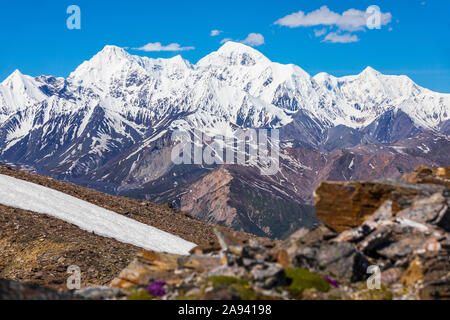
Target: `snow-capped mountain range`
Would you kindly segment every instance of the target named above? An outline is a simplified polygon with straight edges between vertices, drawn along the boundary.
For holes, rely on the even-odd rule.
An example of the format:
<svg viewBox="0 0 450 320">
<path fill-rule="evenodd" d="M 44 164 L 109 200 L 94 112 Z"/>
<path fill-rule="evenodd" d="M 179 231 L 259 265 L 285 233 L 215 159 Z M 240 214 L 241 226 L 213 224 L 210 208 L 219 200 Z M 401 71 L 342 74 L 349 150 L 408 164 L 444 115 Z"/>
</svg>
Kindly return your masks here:
<svg viewBox="0 0 450 320">
<path fill-rule="evenodd" d="M 424 132 L 430 132 L 430 139 L 443 139 L 447 142 L 450 131 L 450 94 L 437 93 L 421 87 L 405 76 L 384 75 L 369 67 L 357 75 L 337 78 L 325 73 L 312 76 L 297 66 L 275 63 L 256 50 L 240 43 L 227 42 L 219 50 L 208 55 L 194 65 L 179 56 L 169 59 L 153 59 L 131 55 L 119 47 L 107 46 L 91 59 L 82 63 L 67 79 L 48 76 L 32 77 L 22 74 L 17 70 L 0 84 L 0 161 L 28 165 L 43 173 L 116 193 L 127 193 L 160 201 L 180 200 L 190 184 L 215 169 L 200 166 L 195 169 L 176 166 L 170 161 L 170 134 L 175 128 L 189 131 L 200 129 L 207 133 L 228 135 L 238 128 L 280 128 L 282 144 L 282 167 L 279 175 L 286 175 L 285 170 L 295 172 L 298 181 L 307 169 L 319 172 L 327 166 L 313 170 L 307 163 L 311 153 L 319 153 L 323 158 L 344 148 L 352 148 L 365 143 L 393 145 Z M 292 182 L 288 188 L 283 184 L 286 179 L 280 176 L 273 193 L 289 202 L 306 182 Z M 265 182 L 272 187 L 273 181 L 257 182 L 253 187 L 260 188 Z M 421 138 L 422 149 L 433 148 Z M 402 145 L 391 151 L 399 156 Z M 306 148 L 306 153 L 298 154 L 298 148 Z M 301 203 L 305 197 L 300 197 L 293 202 Z M 427 159 L 427 153 L 421 152 L 421 156 Z"/>
<path fill-rule="evenodd" d="M 206 121 L 206 126 L 216 127 L 211 124 L 214 120 L 252 127 L 272 126 L 279 127 L 291 122 L 294 111 L 305 110 L 325 127 L 343 125 L 353 128 L 364 128 L 388 110 L 402 111 L 412 118 L 415 124 L 423 128 L 434 129 L 450 118 L 450 94 L 439 94 L 419 86 L 406 76 L 386 76 L 369 67 L 358 75 L 337 78 L 322 72 L 313 77 L 295 65 L 284 65 L 272 62 L 255 49 L 242 44 L 229 41 L 218 50 L 208 55 L 194 65 L 178 56 L 170 59 L 155 59 L 130 55 L 119 47 L 107 46 L 90 60 L 83 63 L 66 79 L 49 77 L 34 78 L 23 75 L 17 70 L 0 85 L 0 112 L 3 122 L 16 113 L 31 108 L 40 108 L 43 102 L 47 104 L 47 110 L 59 114 L 75 112 L 87 107 L 98 106 L 110 112 L 126 118 L 157 121 L 171 114 L 191 113 L 185 120 L 191 122 Z"/>
</svg>

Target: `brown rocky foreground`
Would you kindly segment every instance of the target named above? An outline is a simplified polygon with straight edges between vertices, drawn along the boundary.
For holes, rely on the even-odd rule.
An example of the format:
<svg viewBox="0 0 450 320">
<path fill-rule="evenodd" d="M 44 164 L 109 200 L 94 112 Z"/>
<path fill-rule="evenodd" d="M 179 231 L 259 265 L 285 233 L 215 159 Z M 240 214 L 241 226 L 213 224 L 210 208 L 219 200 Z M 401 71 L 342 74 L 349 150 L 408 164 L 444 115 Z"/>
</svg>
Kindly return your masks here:
<svg viewBox="0 0 450 320">
<path fill-rule="evenodd" d="M 412 174 L 404 176 L 403 181 L 385 181 L 342 183 L 324 183 L 315 193 L 320 196 L 317 201 L 323 213 L 323 221 L 312 230 L 300 229 L 284 242 L 252 240 L 244 246 L 232 244 L 229 238 L 217 231 L 222 247 L 220 252 L 205 253 L 200 249 L 194 250 L 190 256 L 179 256 L 143 251 L 112 281 L 111 286 L 125 292 L 129 299 L 350 299 L 450 299 L 450 191 L 447 186 L 450 181 L 447 173 L 449 168 L 433 169 L 419 166 Z M 336 226 L 345 226 L 345 231 L 339 233 L 332 229 Z M 380 287 L 376 285 L 376 277 L 377 269 L 379 273 Z M 327 195 L 330 189 L 336 193 Z"/>
<path fill-rule="evenodd" d="M 283 242 L 258 238 L 250 239 L 245 243 L 239 241 L 233 234 L 214 229 L 221 248 L 200 246 L 193 249 L 190 256 L 182 256 L 144 251 L 140 251 L 131 262 L 113 279 L 108 287 L 92 287 L 73 292 L 71 298 L 116 299 L 355 299 L 450 299 L 450 189 L 446 186 L 450 181 L 447 175 L 448 168 L 433 169 L 420 166 L 415 172 L 403 177 L 403 181 L 390 180 L 365 182 L 324 183 L 316 190 L 317 200 L 323 222 L 316 225 L 312 230 L 300 229 Z M 0 282 L 0 297 L 2 286 L 11 288 L 14 284 Z"/>
</svg>

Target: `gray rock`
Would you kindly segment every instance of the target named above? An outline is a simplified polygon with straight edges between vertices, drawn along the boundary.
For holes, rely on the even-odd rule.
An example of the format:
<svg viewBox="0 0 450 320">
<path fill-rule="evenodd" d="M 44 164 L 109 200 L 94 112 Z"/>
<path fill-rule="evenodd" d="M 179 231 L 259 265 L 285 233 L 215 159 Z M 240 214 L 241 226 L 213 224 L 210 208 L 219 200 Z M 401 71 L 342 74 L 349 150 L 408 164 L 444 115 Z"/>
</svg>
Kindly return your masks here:
<svg viewBox="0 0 450 320">
<path fill-rule="evenodd" d="M 102 300 L 107 300 L 116 299 L 124 296 L 126 295 L 119 290 L 119 289 L 108 287 L 102 286 L 104 287 L 89 287 L 78 290 L 75 291 L 76 294 L 82 297 L 87 299 Z"/>
<path fill-rule="evenodd" d="M 286 283 L 286 280 L 283 266 L 273 263 L 267 263 L 263 264 L 259 264 L 254 267 L 250 272 L 253 281 L 256 285 L 265 289 L 270 289 L 276 286 L 282 285 Z"/>
<path fill-rule="evenodd" d="M 370 222 L 375 222 L 386 219 L 393 217 L 392 210 L 393 201 L 390 199 L 388 199 L 370 216 L 366 219 L 365 223 Z"/>
<path fill-rule="evenodd" d="M 367 269 L 370 264 L 365 256 L 349 243 L 338 243 L 337 244 L 333 244 L 322 247 L 319 252 L 318 259 L 320 264 L 325 266 L 324 270 L 333 274 L 338 277 L 350 279 L 353 283 L 354 282 L 366 279 L 368 276 Z"/>
<path fill-rule="evenodd" d="M 225 265 L 216 268 L 212 270 L 207 273 L 207 277 L 214 276 L 226 276 L 242 278 L 246 278 L 248 277 L 248 273 L 246 269 L 242 267 Z"/>
<path fill-rule="evenodd" d="M 399 212 L 396 216 L 399 218 L 404 218 L 412 220 L 421 223 L 426 223 L 438 226 L 442 228 L 447 231 L 450 231 L 450 211 L 448 201 L 442 193 L 434 193 L 431 197 L 418 200 L 413 203 L 412 206 Z"/>
<path fill-rule="evenodd" d="M 317 269 L 318 267 L 317 254 L 318 256 L 318 248 L 314 247 L 300 247 L 294 254 L 294 259 L 293 264 L 297 267 L 301 267 L 307 269 Z"/>
<path fill-rule="evenodd" d="M 394 242 L 387 246 L 381 249 L 377 250 L 377 253 L 382 256 L 389 259 L 394 260 L 400 259 L 405 257 L 411 254 L 422 246 L 425 240 L 425 237 L 415 237 L 413 238 L 405 238 L 398 241 Z"/>
<path fill-rule="evenodd" d="M 68 291 L 65 292 L 43 287 L 33 284 L 25 284 L 21 283 L 11 280 L 4 279 L 0 279 L 0 300 L 79 300 L 84 298 L 77 295 L 72 292 Z"/>
<path fill-rule="evenodd" d="M 289 240 L 305 244 L 312 244 L 323 241 L 326 241 L 333 238 L 337 236 L 337 233 L 322 223 L 318 223 L 314 228 L 310 230 L 305 228 L 299 230 L 290 236 Z"/>
<path fill-rule="evenodd" d="M 294 263 L 296 267 L 305 268 L 317 272 L 323 272 L 331 274 L 341 279 L 348 279 L 353 282 L 359 281 L 368 278 L 367 269 L 370 264 L 365 255 L 356 249 L 355 247 L 348 243 L 342 242 L 338 243 L 324 243 L 319 247 L 314 248 L 308 247 L 301 248 L 296 255 Z"/>
<path fill-rule="evenodd" d="M 404 271 L 402 268 L 398 268 L 394 267 L 386 270 L 381 273 L 381 283 L 384 285 L 390 285 L 399 281 Z"/>
<path fill-rule="evenodd" d="M 429 257 L 424 257 L 423 264 L 424 275 L 423 282 L 423 286 L 420 292 L 420 297 L 423 299 L 450 299 L 450 256 L 448 252 L 441 252 L 440 254 L 435 256 Z"/>
</svg>

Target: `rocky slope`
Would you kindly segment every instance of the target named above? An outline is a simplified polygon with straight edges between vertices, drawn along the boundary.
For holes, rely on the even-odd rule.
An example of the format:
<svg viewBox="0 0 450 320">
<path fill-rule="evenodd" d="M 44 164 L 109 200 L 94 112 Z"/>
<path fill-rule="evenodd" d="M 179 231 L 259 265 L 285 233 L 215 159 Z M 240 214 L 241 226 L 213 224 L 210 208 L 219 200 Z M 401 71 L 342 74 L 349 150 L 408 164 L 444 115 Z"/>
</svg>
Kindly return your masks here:
<svg viewBox="0 0 450 320">
<path fill-rule="evenodd" d="M 450 299 L 450 188 L 450 167 L 436 168 L 421 166 L 412 173 L 403 176 L 401 180 L 333 183 L 325 188 L 326 181 L 316 190 L 318 208 L 329 214 L 322 215 L 323 222 L 318 223 L 311 229 L 301 228 L 284 241 L 254 238 L 243 244 L 233 234 L 214 229 L 221 247 L 215 249 L 199 246 L 193 249 L 188 256 L 142 251 L 111 282 L 109 287 L 87 287 L 72 293 L 52 291 L 37 287 L 28 288 L 10 281 L 0 280 L 0 298 L 57 298 L 145 300 L 150 299 L 242 299 L 246 300 L 263 299 L 301 299 L 305 300 L 340 299 L 346 300 L 401 299 Z M 332 206 L 321 199 L 328 197 L 343 198 Z M 341 219 L 348 218 L 344 229 Z M 342 232 L 334 231 L 333 226 L 341 228 Z"/>
<path fill-rule="evenodd" d="M 323 223 L 318 224 L 311 230 L 302 228 L 282 242 L 251 240 L 248 245 L 238 246 L 229 243 L 229 238 L 217 231 L 222 247 L 220 254 L 206 254 L 200 249 L 193 250 L 192 256 L 180 257 L 143 251 L 110 285 L 125 291 L 130 299 L 247 299 L 450 299 L 450 233 L 450 190 L 446 186 L 450 181 L 450 167 L 433 170 L 427 167 L 420 167 L 411 175 L 403 176 L 410 182 L 393 181 L 374 181 L 363 187 L 361 191 L 354 191 L 352 200 L 345 204 L 336 202 L 334 206 L 326 207 L 329 214 L 324 216 Z M 350 189 L 356 190 L 360 189 L 361 182 L 337 183 L 331 191 L 320 186 L 316 193 L 321 197 L 331 196 L 347 198 Z M 359 212 L 361 217 L 340 233 L 330 228 L 343 217 L 350 217 L 353 212 Z M 374 279 L 374 266 L 379 272 L 379 287 Z M 367 203 L 371 201 L 372 205 L 369 212 Z M 319 197 L 318 204 L 324 208 Z M 367 201 L 367 194 L 373 198 Z"/>
</svg>

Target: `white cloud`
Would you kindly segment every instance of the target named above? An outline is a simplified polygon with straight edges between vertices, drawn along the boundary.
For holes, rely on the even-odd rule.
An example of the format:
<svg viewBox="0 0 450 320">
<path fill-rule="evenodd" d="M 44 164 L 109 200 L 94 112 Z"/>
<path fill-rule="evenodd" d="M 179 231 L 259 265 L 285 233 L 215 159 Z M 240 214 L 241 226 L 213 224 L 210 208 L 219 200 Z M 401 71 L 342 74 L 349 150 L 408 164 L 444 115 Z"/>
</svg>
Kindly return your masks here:
<svg viewBox="0 0 450 320">
<path fill-rule="evenodd" d="M 225 38 L 221 40 L 220 43 L 221 44 L 226 43 L 224 42 L 232 41 L 232 39 L 230 38 Z"/>
<path fill-rule="evenodd" d="M 225 43 L 229 41 L 234 41 L 238 42 L 251 46 L 259 46 L 265 43 L 265 40 L 263 35 L 259 33 L 251 33 L 243 40 L 234 40 L 231 38 L 225 38 L 220 41 L 221 44 Z"/>
<path fill-rule="evenodd" d="M 213 30 L 210 32 L 210 36 L 213 37 L 217 36 L 223 32 L 224 31 L 219 30 L 215 30 L 217 29 Z"/>
<path fill-rule="evenodd" d="M 252 46 L 259 46 L 263 44 L 264 44 L 265 40 L 262 34 L 258 33 L 250 33 L 247 37 L 247 38 L 239 42 Z"/>
<path fill-rule="evenodd" d="M 364 30 L 366 27 L 368 15 L 365 11 L 354 9 L 349 9 L 341 14 L 332 11 L 326 6 L 322 6 L 321 8 L 305 14 L 305 12 L 301 11 L 290 14 L 276 21 L 275 24 L 292 28 L 301 27 L 307 27 L 323 25 L 331 26 L 335 26 L 341 30 L 352 31 Z M 391 13 L 381 13 L 381 25 L 386 25 L 391 22 L 392 17 Z"/>
<path fill-rule="evenodd" d="M 331 32 L 324 38 L 323 42 L 338 43 L 347 43 L 358 42 L 359 40 L 358 36 L 350 34 L 350 33 L 343 34 L 339 34 L 335 32 Z"/>
<path fill-rule="evenodd" d="M 319 37 L 327 33 L 327 29 L 325 28 L 321 29 L 315 29 L 314 32 L 315 37 Z"/>
<path fill-rule="evenodd" d="M 165 46 L 163 45 L 159 42 L 154 42 L 156 43 L 149 43 L 141 47 L 137 48 L 131 48 L 134 50 L 149 52 L 160 51 L 182 51 L 193 50 L 196 48 L 191 46 L 187 47 L 182 47 L 177 43 L 173 43 Z"/>
</svg>

